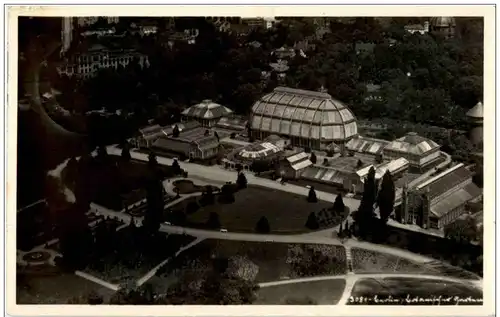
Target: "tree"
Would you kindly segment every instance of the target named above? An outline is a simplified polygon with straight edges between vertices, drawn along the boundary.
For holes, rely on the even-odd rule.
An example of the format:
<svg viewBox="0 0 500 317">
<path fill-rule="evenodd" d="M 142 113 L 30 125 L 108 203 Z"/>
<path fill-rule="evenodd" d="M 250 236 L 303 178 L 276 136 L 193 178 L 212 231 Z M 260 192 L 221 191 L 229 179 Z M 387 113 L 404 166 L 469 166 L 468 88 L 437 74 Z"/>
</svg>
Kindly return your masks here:
<svg viewBox="0 0 500 317">
<path fill-rule="evenodd" d="M 122 159 L 127 162 L 131 160 L 130 148 L 129 147 L 128 142 L 127 142 L 123 145 L 122 149 L 121 154 Z"/>
<path fill-rule="evenodd" d="M 177 159 L 174 159 L 171 166 L 175 175 L 177 175 L 181 174 L 182 170 L 179 163 Z"/>
<path fill-rule="evenodd" d="M 369 224 L 373 221 L 374 215 L 373 209 L 376 199 L 376 191 L 375 170 L 372 165 L 369 171 L 367 177 L 365 178 L 363 195 L 357 212 L 355 216 L 360 228 L 361 232 L 364 233 L 367 231 Z"/>
<path fill-rule="evenodd" d="M 268 220 L 265 216 L 262 216 L 257 223 L 255 231 L 259 233 L 269 233 L 270 231 L 270 226 Z"/>
<path fill-rule="evenodd" d="M 478 230 L 476 221 L 473 217 L 469 217 L 466 219 L 458 219 L 444 228 L 445 237 L 456 242 L 460 244 L 468 244 L 476 240 L 478 236 Z"/>
<path fill-rule="evenodd" d="M 324 166 L 328 166 L 329 164 L 329 160 L 326 158 L 324 158 L 323 163 Z"/>
<path fill-rule="evenodd" d="M 377 204 L 379 208 L 381 220 L 385 223 L 387 222 L 394 209 L 395 197 L 395 185 L 391 174 L 389 170 L 387 170 L 382 179 L 381 187 L 377 199 Z"/>
<path fill-rule="evenodd" d="M 316 214 L 315 212 L 311 212 L 309 215 L 305 225 L 308 229 L 312 230 L 316 230 L 319 229 L 319 223 L 317 219 Z"/>
<path fill-rule="evenodd" d="M 156 234 L 160 227 L 160 225 L 163 220 L 164 198 L 164 190 L 163 185 L 160 179 L 157 175 L 153 175 L 148 181 L 146 191 L 146 210 L 143 223 L 143 226 L 146 232 L 150 235 Z"/>
<path fill-rule="evenodd" d="M 358 169 L 362 167 L 363 167 L 364 164 L 361 160 L 360 158 L 357 162 L 356 166 Z"/>
<path fill-rule="evenodd" d="M 210 130 L 206 129 L 204 133 L 204 136 L 209 136 L 210 134 Z"/>
<path fill-rule="evenodd" d="M 236 182 L 237 184 L 239 189 L 243 189 L 247 187 L 248 182 L 244 173 L 240 172 L 238 175 L 237 181 Z"/>
<path fill-rule="evenodd" d="M 204 206 L 210 205 L 214 204 L 215 196 L 214 198 L 213 190 L 212 186 L 208 185 L 207 185 L 200 199 L 200 204 Z"/>
<path fill-rule="evenodd" d="M 214 131 L 214 135 L 216 138 L 218 143 L 219 141 L 220 143 L 220 139 L 218 134 L 217 131 Z"/>
<path fill-rule="evenodd" d="M 333 205 L 333 211 L 334 211 L 336 215 L 341 215 L 344 213 L 345 207 L 342 197 L 343 196 L 339 193 L 336 198 Z"/>
<path fill-rule="evenodd" d="M 176 125 L 175 125 L 172 132 L 173 137 L 175 138 L 179 137 L 180 133 L 180 130 L 178 126 Z"/>
<path fill-rule="evenodd" d="M 237 134 L 233 132 L 233 133 L 230 134 L 230 139 L 235 139 L 236 135 Z"/>
<path fill-rule="evenodd" d="M 221 225 L 218 213 L 214 212 L 210 212 L 209 217 L 209 218 L 207 221 L 207 227 L 211 229 L 220 229 L 221 227 Z"/>
<path fill-rule="evenodd" d="M 314 152 L 312 152 L 310 156 L 310 161 L 314 164 L 316 164 L 317 160 L 317 158 Z"/>
<path fill-rule="evenodd" d="M 307 201 L 311 203 L 315 203 L 318 202 L 318 201 L 314 187 L 315 186 L 311 186 L 308 194 Z"/>
<path fill-rule="evenodd" d="M 108 159 L 108 155 L 106 146 L 103 145 L 99 145 L 97 148 L 97 155 L 96 157 L 99 161 L 104 162 Z"/>
<path fill-rule="evenodd" d="M 234 194 L 235 190 L 235 186 L 238 186 L 234 184 L 226 184 L 221 187 L 221 194 L 219 197 L 219 202 L 222 203 L 229 204 L 234 202 L 235 200 Z"/>
<path fill-rule="evenodd" d="M 148 156 L 148 165 L 151 167 L 157 167 L 158 165 L 156 154 L 152 151 L 151 150 Z"/>
</svg>

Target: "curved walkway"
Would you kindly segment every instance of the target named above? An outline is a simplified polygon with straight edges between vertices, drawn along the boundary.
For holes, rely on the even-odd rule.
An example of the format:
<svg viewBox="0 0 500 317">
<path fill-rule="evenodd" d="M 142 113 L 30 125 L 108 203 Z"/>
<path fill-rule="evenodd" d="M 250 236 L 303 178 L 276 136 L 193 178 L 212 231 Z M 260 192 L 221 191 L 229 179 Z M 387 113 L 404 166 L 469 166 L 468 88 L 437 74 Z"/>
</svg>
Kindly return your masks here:
<svg viewBox="0 0 500 317">
<path fill-rule="evenodd" d="M 443 282 L 449 282 L 453 283 L 466 284 L 482 291 L 483 287 L 482 282 L 472 282 L 454 278 L 439 276 L 415 274 L 393 273 L 395 274 L 371 274 L 349 275 L 321 276 L 302 278 L 269 282 L 260 283 L 258 287 L 264 288 L 282 285 L 320 281 L 333 280 L 337 280 L 341 279 L 347 281 L 340 299 L 336 305 L 342 306 L 347 305 L 355 284 L 361 280 L 371 278 L 406 278 L 430 280 L 435 280 Z"/>
<path fill-rule="evenodd" d="M 161 224 L 159 231 L 172 234 L 185 234 L 204 239 L 215 239 L 245 241 L 285 243 L 300 243 L 323 244 L 342 246 L 345 248 L 350 248 L 355 247 L 392 255 L 407 259 L 422 264 L 435 261 L 435 259 L 417 254 L 404 250 L 376 244 L 350 239 L 344 242 L 335 237 L 323 237 L 304 235 L 283 235 L 263 234 L 243 233 L 223 232 L 190 228 Z M 133 219 L 130 215 L 126 213 L 114 211 L 92 203 L 91 207 L 96 213 L 113 218 L 118 219 L 128 224 Z M 176 200 L 165 206 L 165 208 L 180 201 Z M 194 165 L 183 164 L 192 170 Z M 211 174 L 220 176 L 225 174 L 218 174 L 212 171 Z M 55 170 L 59 171 L 63 169 L 59 165 Z M 188 196 L 184 196 L 179 199 L 184 199 Z M 66 161 L 60 165 L 68 164 Z M 148 155 L 144 155 L 146 161 Z M 277 185 L 279 189 L 281 189 L 281 185 Z M 192 193 L 196 195 L 200 193 Z"/>
</svg>

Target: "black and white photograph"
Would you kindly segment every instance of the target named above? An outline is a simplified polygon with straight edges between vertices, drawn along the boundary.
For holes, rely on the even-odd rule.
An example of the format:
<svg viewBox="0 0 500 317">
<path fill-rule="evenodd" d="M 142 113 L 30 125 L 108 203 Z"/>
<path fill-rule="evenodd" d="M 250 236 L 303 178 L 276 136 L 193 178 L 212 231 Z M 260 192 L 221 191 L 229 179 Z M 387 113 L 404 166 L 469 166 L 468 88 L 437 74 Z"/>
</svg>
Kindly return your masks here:
<svg viewBox="0 0 500 317">
<path fill-rule="evenodd" d="M 7 256 L 15 265 L 6 270 L 15 280 L 15 305 L 142 305 L 229 305 L 442 306 L 484 306 L 487 283 L 492 283 L 494 268 L 484 269 L 486 230 L 492 238 L 494 209 L 494 137 L 483 138 L 483 115 L 494 130 L 495 91 L 485 92 L 486 82 L 494 91 L 494 76 L 484 74 L 485 68 L 486 12 L 495 11 L 494 6 L 455 15 L 451 9 L 416 11 L 420 16 L 392 15 L 336 16 L 334 8 L 311 15 L 250 16 L 242 14 L 205 15 L 204 10 L 190 16 L 169 15 L 168 7 L 161 8 L 164 15 L 119 14 L 81 15 L 67 7 L 65 16 L 42 16 L 24 11 L 16 17 L 16 76 L 9 77 L 18 98 L 9 102 L 17 119 L 14 144 L 15 161 L 10 163 L 17 179 L 11 221 L 15 221 L 12 252 Z M 483 150 L 491 167 L 484 173 Z M 492 239 L 488 244 L 490 260 L 494 251 Z"/>
</svg>

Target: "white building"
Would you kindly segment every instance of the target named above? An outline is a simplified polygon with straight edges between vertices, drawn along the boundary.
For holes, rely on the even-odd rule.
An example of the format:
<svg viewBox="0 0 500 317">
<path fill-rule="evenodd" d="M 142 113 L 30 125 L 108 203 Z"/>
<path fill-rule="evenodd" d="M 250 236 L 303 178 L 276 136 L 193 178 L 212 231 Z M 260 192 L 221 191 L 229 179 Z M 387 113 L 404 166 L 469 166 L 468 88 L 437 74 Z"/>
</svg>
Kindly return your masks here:
<svg viewBox="0 0 500 317">
<path fill-rule="evenodd" d="M 427 21 L 422 25 L 420 24 L 406 25 L 404 30 L 412 34 L 418 33 L 423 35 L 429 33 L 430 28 L 430 25 L 428 21 Z"/>
<path fill-rule="evenodd" d="M 73 62 L 67 62 L 60 66 L 58 68 L 59 73 L 69 76 L 76 76 L 85 79 L 95 76 L 100 69 L 107 68 L 111 68 L 118 69 L 118 67 L 125 67 L 136 58 L 141 67 L 149 67 L 149 62 L 147 56 L 131 49 L 129 50 L 124 49 L 120 50 L 110 50 L 101 45 L 95 45 L 86 52 L 78 54 L 73 58 Z"/>
<path fill-rule="evenodd" d="M 98 21 L 99 17 L 100 16 L 93 16 L 89 17 L 76 17 L 78 26 L 82 27 L 83 26 L 90 26 L 94 24 Z M 103 18 L 106 19 L 106 20 L 108 24 L 118 23 L 119 21 L 119 17 L 114 17 L 109 16 Z"/>
</svg>

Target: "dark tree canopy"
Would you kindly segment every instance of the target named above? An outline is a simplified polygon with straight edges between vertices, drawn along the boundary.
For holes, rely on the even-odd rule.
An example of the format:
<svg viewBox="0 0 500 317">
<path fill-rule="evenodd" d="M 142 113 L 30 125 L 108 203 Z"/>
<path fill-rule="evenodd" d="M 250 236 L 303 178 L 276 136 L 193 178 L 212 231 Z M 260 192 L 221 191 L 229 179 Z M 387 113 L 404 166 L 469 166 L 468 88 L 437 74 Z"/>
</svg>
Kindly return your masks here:
<svg viewBox="0 0 500 317">
<path fill-rule="evenodd" d="M 394 209 L 395 197 L 395 185 L 390 172 L 387 170 L 382 179 L 381 187 L 377 199 L 377 204 L 379 208 L 380 214 L 382 221 L 387 222 Z"/>
<path fill-rule="evenodd" d="M 308 229 L 315 230 L 319 229 L 319 223 L 315 212 L 311 212 L 309 215 L 305 225 Z"/>
<path fill-rule="evenodd" d="M 248 182 L 244 173 L 240 172 L 238 175 L 237 182 L 238 187 L 241 189 L 246 188 L 248 183 Z"/>
<path fill-rule="evenodd" d="M 307 201 L 311 203 L 315 203 L 318 202 L 318 201 L 314 187 L 315 186 L 311 186 L 311 187 L 308 194 Z"/>
<path fill-rule="evenodd" d="M 310 161 L 314 164 L 316 164 L 317 160 L 317 158 L 314 152 L 312 152 L 310 156 Z"/>
<path fill-rule="evenodd" d="M 262 216 L 259 220 L 256 225 L 256 232 L 261 233 L 269 233 L 270 231 L 270 227 L 268 219 L 264 216 Z"/>
<path fill-rule="evenodd" d="M 362 231 L 366 232 L 370 223 L 374 217 L 374 205 L 376 201 L 376 191 L 375 168 L 371 167 L 366 178 L 364 182 L 364 189 L 363 194 L 360 205 L 356 214 L 356 220 L 359 224 Z"/>
<path fill-rule="evenodd" d="M 207 227 L 211 229 L 220 229 L 221 227 L 221 225 L 218 213 L 214 212 L 210 212 L 209 217 L 207 221 Z"/>
</svg>

